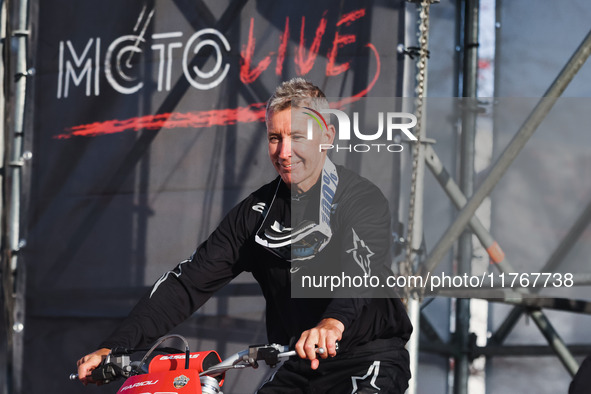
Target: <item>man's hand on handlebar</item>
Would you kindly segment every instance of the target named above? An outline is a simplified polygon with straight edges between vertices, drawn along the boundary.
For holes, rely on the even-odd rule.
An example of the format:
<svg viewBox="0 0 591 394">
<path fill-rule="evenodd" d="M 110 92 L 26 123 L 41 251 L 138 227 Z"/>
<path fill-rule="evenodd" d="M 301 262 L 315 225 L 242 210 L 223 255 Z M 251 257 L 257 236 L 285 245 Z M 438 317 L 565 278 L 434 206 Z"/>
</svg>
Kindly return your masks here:
<svg viewBox="0 0 591 394">
<path fill-rule="evenodd" d="M 309 330 L 304 331 L 295 346 L 296 351 L 299 357 L 311 360 L 311 369 L 317 369 L 319 364 L 317 353 L 321 358 L 334 357 L 336 354 L 336 342 L 341 340 L 343 332 L 345 328 L 343 324 L 338 320 L 332 318 L 328 318 L 320 321 L 317 326 Z M 316 351 L 322 348 L 324 351 Z"/>
<path fill-rule="evenodd" d="M 85 385 L 89 383 L 97 383 L 91 379 L 91 375 L 92 371 L 100 365 L 102 361 L 106 358 L 110 351 L 110 349 L 102 348 L 81 358 L 77 363 L 78 371 L 78 379 L 84 383 Z"/>
</svg>

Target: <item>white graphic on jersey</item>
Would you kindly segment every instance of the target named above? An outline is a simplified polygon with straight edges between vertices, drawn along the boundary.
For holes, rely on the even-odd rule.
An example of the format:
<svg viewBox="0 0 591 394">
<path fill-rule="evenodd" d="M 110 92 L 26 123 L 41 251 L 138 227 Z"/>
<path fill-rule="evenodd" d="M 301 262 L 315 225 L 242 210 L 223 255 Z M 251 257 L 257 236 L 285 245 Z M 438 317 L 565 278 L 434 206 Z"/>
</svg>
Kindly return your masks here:
<svg viewBox="0 0 591 394">
<path fill-rule="evenodd" d="M 171 274 L 175 275 L 178 279 L 182 273 L 182 264 L 186 263 L 190 261 L 190 259 L 189 259 L 182 262 L 173 270 L 166 272 L 155 284 L 150 294 L 149 298 L 151 298 L 158 288 L 168 277 Z"/>
<path fill-rule="evenodd" d="M 346 251 L 348 253 L 352 253 L 353 257 L 355 261 L 362 269 L 365 275 L 370 276 L 371 274 L 370 261 L 370 257 L 374 255 L 374 254 L 365 243 L 364 241 L 359 238 L 354 229 L 352 229 L 353 235 L 353 239 L 354 247 Z"/>
<path fill-rule="evenodd" d="M 363 377 L 353 376 L 351 377 L 352 383 L 352 390 L 351 394 L 355 394 L 358 389 L 357 381 L 364 381 L 371 376 L 370 385 L 377 390 L 381 390 L 375 383 L 376 380 L 379 374 L 380 361 L 374 361 L 367 371 L 367 372 Z"/>
<path fill-rule="evenodd" d="M 276 221 L 274 221 L 273 226 L 272 224 L 271 229 L 279 233 L 280 233 L 291 232 L 291 230 L 293 229 L 290 227 L 286 227 L 282 224 Z M 291 235 L 291 233 L 290 233 L 290 237 Z"/>
<path fill-rule="evenodd" d="M 252 209 L 253 210 L 262 214 L 263 214 L 264 211 L 266 207 L 266 203 L 264 202 L 259 202 L 251 207 Z"/>
<path fill-rule="evenodd" d="M 293 274 L 297 273 L 302 267 L 300 266 L 296 267 L 291 267 L 290 269 L 290 273 Z"/>
</svg>

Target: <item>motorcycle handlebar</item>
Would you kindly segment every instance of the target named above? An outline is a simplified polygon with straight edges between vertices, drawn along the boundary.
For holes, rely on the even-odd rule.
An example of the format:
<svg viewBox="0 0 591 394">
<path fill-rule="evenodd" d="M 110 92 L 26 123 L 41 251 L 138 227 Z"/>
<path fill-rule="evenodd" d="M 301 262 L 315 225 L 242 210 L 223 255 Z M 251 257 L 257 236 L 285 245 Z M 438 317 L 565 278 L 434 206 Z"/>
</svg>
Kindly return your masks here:
<svg viewBox="0 0 591 394">
<path fill-rule="evenodd" d="M 231 369 L 249 367 L 258 368 L 258 361 L 262 361 L 271 366 L 275 366 L 282 360 L 296 355 L 296 351 L 291 349 L 286 345 L 270 344 L 272 345 L 256 345 L 234 354 L 217 364 L 200 373 L 199 376 L 210 376 L 215 377 L 220 375 Z M 96 382 L 108 383 L 111 381 L 121 377 L 128 377 L 133 369 L 141 369 L 137 366 L 143 366 L 144 360 L 141 363 L 136 361 L 132 362 L 127 354 L 133 353 L 133 349 L 125 349 L 125 351 L 119 353 L 123 355 L 113 357 L 111 353 L 105 361 L 91 372 L 91 379 Z M 69 380 L 79 380 L 78 374 L 70 374 Z M 325 349 L 319 348 L 315 350 L 319 354 L 323 354 Z"/>
<path fill-rule="evenodd" d="M 252 346 L 247 349 L 234 354 L 217 364 L 200 373 L 200 376 L 210 376 L 215 377 L 220 375 L 231 369 L 235 369 L 249 367 L 258 368 L 258 361 L 263 361 L 268 365 L 273 367 L 278 364 L 281 360 L 297 355 L 296 350 L 289 350 L 290 346 L 273 344 L 271 345 L 260 345 Z M 317 348 L 316 351 L 319 354 L 323 354 L 326 350 L 322 348 Z M 338 351 L 338 342 L 336 347 Z"/>
</svg>

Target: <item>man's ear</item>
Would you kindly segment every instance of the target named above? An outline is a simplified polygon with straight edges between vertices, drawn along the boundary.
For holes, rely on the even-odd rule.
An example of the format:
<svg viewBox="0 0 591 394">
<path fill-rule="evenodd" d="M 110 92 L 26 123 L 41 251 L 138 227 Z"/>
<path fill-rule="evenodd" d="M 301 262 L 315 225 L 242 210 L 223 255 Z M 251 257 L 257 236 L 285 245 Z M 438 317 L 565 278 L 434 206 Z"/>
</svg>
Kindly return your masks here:
<svg viewBox="0 0 591 394">
<path fill-rule="evenodd" d="M 322 138 L 322 143 L 325 144 L 332 144 L 334 140 L 336 134 L 336 130 L 333 124 L 328 124 L 328 129 L 323 131 Z"/>
</svg>

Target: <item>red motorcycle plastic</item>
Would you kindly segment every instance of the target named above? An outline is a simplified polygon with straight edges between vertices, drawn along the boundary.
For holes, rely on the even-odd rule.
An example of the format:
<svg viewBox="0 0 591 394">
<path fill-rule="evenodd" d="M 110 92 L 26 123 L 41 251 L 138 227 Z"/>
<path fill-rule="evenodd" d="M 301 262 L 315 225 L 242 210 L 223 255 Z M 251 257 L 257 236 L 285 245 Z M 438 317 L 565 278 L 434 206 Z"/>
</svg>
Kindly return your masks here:
<svg viewBox="0 0 591 394">
<path fill-rule="evenodd" d="M 131 349 L 113 349 L 101 365 L 92 371 L 91 379 L 96 382 L 107 383 L 120 378 L 126 379 L 117 394 L 223 394 L 221 388 L 223 384 L 226 370 L 239 369 L 249 367 L 257 368 L 259 360 L 274 368 L 281 360 L 296 355 L 295 350 L 290 351 L 288 346 L 274 344 L 268 345 L 256 345 L 235 354 L 222 361 L 218 354 L 214 351 L 190 352 L 187 341 L 179 335 L 170 335 L 162 338 L 147 352 L 141 361 L 131 361 L 130 355 L 138 351 Z M 185 352 L 165 354 L 155 356 L 151 356 L 165 340 L 174 337 L 182 339 L 185 344 Z M 78 380 L 77 374 L 72 374 L 69 379 Z"/>
</svg>

